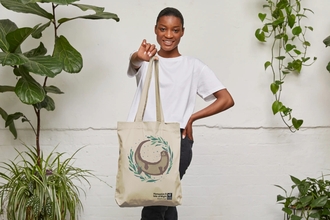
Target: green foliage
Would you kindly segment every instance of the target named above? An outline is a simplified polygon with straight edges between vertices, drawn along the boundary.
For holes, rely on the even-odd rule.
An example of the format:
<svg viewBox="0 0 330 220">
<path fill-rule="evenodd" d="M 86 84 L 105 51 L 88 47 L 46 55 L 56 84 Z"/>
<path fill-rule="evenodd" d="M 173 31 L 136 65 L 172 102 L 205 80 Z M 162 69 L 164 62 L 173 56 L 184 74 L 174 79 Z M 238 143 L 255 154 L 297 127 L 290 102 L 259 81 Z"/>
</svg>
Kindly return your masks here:
<svg viewBox="0 0 330 220">
<path fill-rule="evenodd" d="M 321 178 L 308 178 L 301 180 L 291 175 L 291 179 L 293 183 L 289 194 L 282 186 L 275 185 L 284 191 L 285 195 L 277 195 L 277 202 L 283 206 L 282 209 L 285 215 L 284 219 L 291 220 L 296 220 L 305 219 L 303 220 L 315 219 L 330 220 L 330 181 L 325 179 L 323 175 Z"/>
<path fill-rule="evenodd" d="M 285 125 L 293 132 L 300 129 L 303 123 L 303 120 L 294 118 L 292 115 L 292 109 L 282 103 L 281 98 L 283 86 L 287 76 L 292 73 L 300 74 L 303 67 L 312 65 L 315 61 L 316 57 L 311 60 L 311 58 L 307 56 L 307 51 L 311 44 L 306 38 L 306 33 L 309 31 L 313 31 L 313 27 L 302 25 L 303 19 L 307 18 L 306 13 L 314 13 L 309 9 L 303 8 L 301 4 L 301 0 L 266 0 L 267 4 L 263 5 L 263 8 L 267 11 L 266 13 L 260 12 L 257 16 L 263 24 L 263 27 L 256 29 L 255 36 L 260 42 L 265 43 L 270 41 L 270 47 L 271 59 L 265 62 L 264 66 L 265 70 L 270 70 L 272 74 L 272 81 L 270 85 L 270 89 L 275 98 L 275 100 L 272 105 L 272 110 L 274 115 L 279 114 Z"/>
<path fill-rule="evenodd" d="M 56 77 L 62 72 L 73 73 L 79 73 L 83 67 L 83 58 L 79 51 L 73 46 L 72 42 L 63 35 L 58 36 L 58 29 L 69 22 L 78 19 L 88 19 L 92 20 L 105 19 L 112 19 L 118 22 L 119 18 L 116 14 L 105 12 L 104 8 L 90 5 L 76 4 L 77 0 L 0 0 L 0 4 L 5 8 L 12 11 L 41 17 L 40 23 L 30 27 L 19 27 L 12 21 L 8 19 L 0 20 L 0 65 L 12 67 L 12 77 L 18 81 L 13 85 L 0 85 L 0 94 L 13 93 L 18 97 L 17 101 L 32 107 L 36 116 L 36 124 L 32 124 L 30 120 L 21 112 L 17 112 L 9 114 L 4 110 L 4 106 L 0 106 L 0 114 L 13 136 L 17 139 L 17 131 L 14 122 L 19 119 L 23 122 L 27 122 L 31 127 L 35 135 L 36 148 L 29 148 L 24 152 L 18 152 L 19 162 L 11 161 L 0 166 L 0 214 L 6 211 L 8 220 L 64 220 L 67 216 L 71 220 L 75 220 L 82 207 L 79 196 L 82 189 L 75 184 L 84 182 L 89 184 L 87 177 L 95 176 L 88 170 L 83 170 L 72 165 L 74 155 L 68 159 L 62 160 L 64 154 L 52 152 L 44 159 L 40 146 L 41 110 L 55 111 L 55 103 L 51 96 L 55 94 L 63 94 L 62 90 L 54 85 L 48 85 L 48 79 Z M 66 17 L 57 19 L 57 11 L 63 7 L 73 7 L 78 8 L 82 11 L 92 11 L 95 13 L 74 17 Z M 52 42 L 42 42 L 42 33 L 49 28 L 53 28 L 53 37 Z M 41 41 L 36 47 L 23 52 L 21 48 L 30 48 L 26 42 L 30 37 Z M 51 52 L 43 45 L 54 45 Z M 51 7 L 40 7 L 48 3 Z M 43 8 L 51 8 L 49 13 Z"/>
<path fill-rule="evenodd" d="M 326 47 L 330 46 L 330 36 L 326 37 L 323 41 L 323 43 L 324 43 Z M 328 62 L 328 64 L 326 68 L 328 71 L 329 73 L 330 71 L 330 62 Z"/>
<path fill-rule="evenodd" d="M 89 171 L 73 166 L 75 156 L 81 148 L 75 152 L 72 156 L 66 159 L 64 158 L 64 153 L 51 152 L 45 159 L 42 154 L 38 156 L 36 148 L 31 148 L 27 147 L 27 150 L 22 152 L 17 151 L 18 155 L 15 161 L 6 162 L 2 162 L 0 166 L 0 177 L 7 183 L 0 183 L 0 213 L 5 212 L 8 220 L 42 220 L 56 220 L 65 219 L 65 216 L 70 216 L 70 220 L 76 219 L 77 215 L 82 209 L 82 204 L 79 197 L 81 193 L 85 193 L 84 189 L 76 185 L 78 182 L 90 184 L 87 178 L 92 177 L 96 177 Z"/>
<path fill-rule="evenodd" d="M 36 15 L 42 17 L 40 23 L 32 27 L 25 27 L 19 28 L 13 21 L 6 19 L 0 20 L 0 62 L 2 66 L 9 66 L 13 68 L 13 75 L 17 80 L 16 85 L 0 85 L 0 93 L 13 92 L 17 95 L 19 101 L 25 104 L 30 105 L 34 108 L 37 117 L 39 117 L 41 108 L 50 111 L 55 110 L 55 102 L 48 93 L 59 94 L 63 93 L 60 89 L 53 85 L 47 86 L 47 79 L 55 77 L 64 71 L 68 73 L 78 73 L 82 70 L 83 64 L 83 59 L 80 53 L 64 35 L 58 36 L 57 32 L 61 25 L 76 19 L 88 19 L 92 20 L 105 19 L 112 19 L 119 22 L 119 19 L 117 15 L 109 12 L 105 12 L 103 7 L 81 4 L 76 4 L 77 0 L 0 0 L 0 4 L 7 9 L 16 12 Z M 22 46 L 28 38 L 42 39 L 42 32 L 48 28 L 53 28 L 54 32 L 53 50 L 50 54 L 42 41 L 39 46 L 26 51 L 22 51 Z M 82 11 L 92 11 L 95 13 L 74 17 L 66 17 L 57 19 L 56 12 L 62 7 L 73 7 L 78 8 Z M 15 138 L 17 138 L 17 132 L 14 123 L 13 117 L 4 110 L 4 106 L 1 106 L 1 115 Z M 51 12 L 46 11 L 41 4 L 51 4 L 52 8 Z M 43 76 L 41 82 L 39 76 Z M 18 119 L 20 117 L 14 117 L 14 119 Z M 27 119 L 23 121 L 30 122 Z M 39 128 L 39 125 L 33 127 Z"/>
</svg>

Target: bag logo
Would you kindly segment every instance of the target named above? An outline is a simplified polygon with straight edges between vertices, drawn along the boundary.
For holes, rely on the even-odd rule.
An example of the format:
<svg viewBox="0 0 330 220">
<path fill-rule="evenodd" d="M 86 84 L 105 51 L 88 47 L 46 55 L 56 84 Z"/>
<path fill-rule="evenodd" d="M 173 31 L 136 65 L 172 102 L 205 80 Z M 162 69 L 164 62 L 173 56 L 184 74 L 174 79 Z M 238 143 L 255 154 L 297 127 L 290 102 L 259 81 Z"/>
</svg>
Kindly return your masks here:
<svg viewBox="0 0 330 220">
<path fill-rule="evenodd" d="M 158 200 L 172 200 L 173 198 L 173 194 L 171 193 L 153 193 L 153 198 L 156 198 Z"/>
<path fill-rule="evenodd" d="M 159 180 L 163 174 L 168 174 L 172 168 L 173 162 L 173 153 L 167 141 L 160 137 L 147 136 L 147 140 L 142 141 L 138 146 L 135 152 L 131 149 L 128 157 L 129 161 L 129 170 L 133 172 L 136 177 L 140 178 L 141 181 L 151 182 L 155 182 Z M 155 162 L 146 161 L 148 160 L 142 158 L 141 153 L 141 149 L 144 145 L 149 143 L 154 147 L 161 147 L 162 151 L 160 153 L 160 159 Z"/>
</svg>

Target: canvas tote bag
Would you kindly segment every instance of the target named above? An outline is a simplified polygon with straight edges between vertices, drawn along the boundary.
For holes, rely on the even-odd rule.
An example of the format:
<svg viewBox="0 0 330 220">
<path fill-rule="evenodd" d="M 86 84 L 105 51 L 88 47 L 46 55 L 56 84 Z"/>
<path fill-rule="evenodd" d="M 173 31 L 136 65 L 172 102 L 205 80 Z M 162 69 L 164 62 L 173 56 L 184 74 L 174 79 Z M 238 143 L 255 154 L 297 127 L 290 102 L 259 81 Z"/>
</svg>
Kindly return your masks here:
<svg viewBox="0 0 330 220">
<path fill-rule="evenodd" d="M 176 206 L 181 204 L 182 195 L 179 171 L 180 149 L 181 136 L 179 123 L 165 123 L 162 110 L 159 89 L 159 79 L 158 60 L 152 57 L 149 64 L 136 117 L 134 122 L 117 122 L 117 131 L 120 148 L 119 153 L 118 168 L 116 184 L 115 200 L 120 207 L 155 206 Z M 154 65 L 156 104 L 156 121 L 143 121 L 143 117 L 147 101 L 149 87 L 153 71 L 152 70 Z"/>
</svg>

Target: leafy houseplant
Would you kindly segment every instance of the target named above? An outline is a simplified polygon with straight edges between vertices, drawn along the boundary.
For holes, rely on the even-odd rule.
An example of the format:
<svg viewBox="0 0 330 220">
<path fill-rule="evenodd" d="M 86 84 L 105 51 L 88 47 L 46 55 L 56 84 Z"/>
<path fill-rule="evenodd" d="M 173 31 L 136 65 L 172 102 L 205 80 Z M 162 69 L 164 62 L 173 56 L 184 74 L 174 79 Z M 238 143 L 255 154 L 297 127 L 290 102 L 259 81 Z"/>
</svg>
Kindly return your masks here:
<svg viewBox="0 0 330 220">
<path fill-rule="evenodd" d="M 307 31 L 313 31 L 313 27 L 303 25 L 303 20 L 306 16 L 307 12 L 312 12 L 312 10 L 303 7 L 300 0 L 266 0 L 267 3 L 263 7 L 268 10 L 266 14 L 261 12 L 257 15 L 263 24 L 263 27 L 257 29 L 254 36 L 261 42 L 265 43 L 267 40 L 271 41 L 270 48 L 271 58 L 263 64 L 266 71 L 268 68 L 272 74 L 272 81 L 270 85 L 270 89 L 275 99 L 272 105 L 273 114 L 279 114 L 285 125 L 293 132 L 300 129 L 303 123 L 303 119 L 297 119 L 292 116 L 292 109 L 283 104 L 281 99 L 283 87 L 286 77 L 291 73 L 300 73 L 303 67 L 312 65 L 315 61 L 316 57 L 312 59 L 307 55 L 308 48 L 312 45 L 310 43 L 306 38 Z"/>
<path fill-rule="evenodd" d="M 0 63 L 4 66 L 13 67 L 13 76 L 17 81 L 15 85 L 0 85 L 0 93 L 15 93 L 18 98 L 17 101 L 32 107 L 36 116 L 36 124 L 21 112 L 16 112 L 9 115 L 1 105 L 0 114 L 5 121 L 5 125 L 17 139 L 17 132 L 14 121 L 20 119 L 30 125 L 35 135 L 35 147 L 29 148 L 24 152 L 18 152 L 18 156 L 21 160 L 17 162 L 3 163 L 0 168 L 5 171 L 0 173 L 0 178 L 4 179 L 7 183 L 0 184 L 0 215 L 6 205 L 7 219 L 41 219 L 63 219 L 68 211 L 71 220 L 76 218 L 76 210 L 81 204 L 78 195 L 77 187 L 73 182 L 83 180 L 92 175 L 90 171 L 77 168 L 72 166 L 73 157 L 62 160 L 63 154 L 52 152 L 49 156 L 44 157 L 40 146 L 41 114 L 42 109 L 49 111 L 55 110 L 55 103 L 50 94 L 60 94 L 64 93 L 57 87 L 48 84 L 51 79 L 63 72 L 72 73 L 79 73 L 83 66 L 83 60 L 81 55 L 64 35 L 58 35 L 58 29 L 69 22 L 78 19 L 112 19 L 119 21 L 117 14 L 105 12 L 104 8 L 90 5 L 74 3 L 80 0 L 0 0 L 0 4 L 6 9 L 16 12 L 30 14 L 41 17 L 40 23 L 32 27 L 24 27 L 20 28 L 12 21 L 8 19 L 0 20 Z M 42 39 L 43 31 L 52 27 L 54 35 L 52 42 L 54 46 L 50 53 L 41 40 L 38 47 L 22 51 L 22 46 L 25 42 L 26 48 L 30 45 L 25 41 L 30 37 L 37 39 Z M 75 17 L 65 17 L 58 19 L 56 12 L 63 7 L 74 7 L 85 11 L 90 10 L 94 13 Z M 45 10 L 41 5 L 49 5 L 50 11 Z M 65 187 L 69 187 L 68 191 Z"/>
<path fill-rule="evenodd" d="M 303 219 L 308 220 L 315 219 L 330 220 L 330 181 L 323 176 L 319 178 L 308 178 L 301 180 L 291 175 L 291 179 L 293 183 L 291 187 L 291 191 L 287 192 L 282 186 L 276 185 L 278 187 L 282 189 L 285 193 L 285 195 L 277 195 L 277 202 L 283 205 L 282 211 L 284 212 L 284 219 L 291 220 L 299 220 Z M 294 192 L 298 192 L 298 195 L 293 195 Z"/>
<path fill-rule="evenodd" d="M 82 205 L 79 197 L 81 192 L 85 190 L 77 185 L 77 181 L 89 184 L 88 177 L 95 177 L 95 175 L 88 170 L 84 170 L 73 166 L 74 159 L 73 156 L 79 151 L 77 151 L 70 157 L 62 161 L 63 153 L 51 152 L 45 159 L 42 153 L 39 157 L 36 152 L 36 148 L 28 148 L 28 150 L 23 152 L 18 151 L 18 161 L 10 161 L 10 163 L 2 163 L 4 172 L 0 172 L 0 177 L 4 179 L 7 183 L 0 185 L 0 204 L 6 206 L 7 219 L 24 219 L 28 220 L 41 219 L 64 219 L 69 214 L 71 220 L 75 220 L 77 215 L 82 209 Z"/>
</svg>

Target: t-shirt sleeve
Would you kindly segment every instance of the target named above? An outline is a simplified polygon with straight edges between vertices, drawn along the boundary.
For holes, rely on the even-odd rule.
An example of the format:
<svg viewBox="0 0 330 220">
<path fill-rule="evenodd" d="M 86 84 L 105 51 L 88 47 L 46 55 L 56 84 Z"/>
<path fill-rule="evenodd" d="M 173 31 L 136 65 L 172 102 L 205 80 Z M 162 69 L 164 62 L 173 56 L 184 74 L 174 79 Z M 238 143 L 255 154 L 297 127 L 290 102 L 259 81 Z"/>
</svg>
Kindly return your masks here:
<svg viewBox="0 0 330 220">
<path fill-rule="evenodd" d="M 127 75 L 130 77 L 134 77 L 137 73 L 138 72 L 133 66 L 130 61 L 131 60 L 131 56 L 134 54 L 132 52 L 129 57 L 128 67 L 127 71 Z"/>
<path fill-rule="evenodd" d="M 206 101 L 210 101 L 215 99 L 215 96 L 212 94 L 220 90 L 225 89 L 225 87 L 220 81 L 215 74 L 208 66 L 204 65 L 204 66 L 201 71 L 200 74 L 198 86 L 198 90 L 197 91 L 198 95 Z"/>
<path fill-rule="evenodd" d="M 136 77 L 136 81 L 137 85 L 138 85 L 141 79 L 142 75 L 144 72 L 147 64 L 146 63 L 148 62 L 142 62 L 141 67 L 137 70 L 134 68 L 130 61 L 131 57 L 132 56 L 134 52 L 130 54 L 128 67 L 127 72 L 128 77 L 134 77 L 134 76 Z"/>
</svg>

